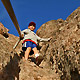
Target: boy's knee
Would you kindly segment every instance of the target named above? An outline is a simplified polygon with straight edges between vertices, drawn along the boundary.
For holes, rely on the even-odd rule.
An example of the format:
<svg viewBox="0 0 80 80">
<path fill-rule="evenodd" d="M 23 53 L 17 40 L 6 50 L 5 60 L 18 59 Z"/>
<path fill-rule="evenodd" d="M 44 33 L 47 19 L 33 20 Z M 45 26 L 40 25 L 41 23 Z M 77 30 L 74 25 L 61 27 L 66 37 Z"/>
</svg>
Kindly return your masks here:
<svg viewBox="0 0 80 80">
<path fill-rule="evenodd" d="M 39 53 L 39 50 L 38 52 L 37 48 L 33 48 L 34 54 Z"/>
<path fill-rule="evenodd" d="M 31 47 L 28 47 L 27 50 L 31 51 Z"/>
<path fill-rule="evenodd" d="M 37 50 L 36 46 L 34 49 L 33 47 L 33 51 Z"/>
</svg>

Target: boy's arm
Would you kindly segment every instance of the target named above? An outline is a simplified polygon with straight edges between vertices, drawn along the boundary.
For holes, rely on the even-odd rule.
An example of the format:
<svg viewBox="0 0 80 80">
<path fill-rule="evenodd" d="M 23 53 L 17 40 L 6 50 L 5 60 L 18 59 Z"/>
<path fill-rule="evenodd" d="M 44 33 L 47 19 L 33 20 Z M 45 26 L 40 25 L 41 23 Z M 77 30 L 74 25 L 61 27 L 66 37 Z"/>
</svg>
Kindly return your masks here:
<svg viewBox="0 0 80 80">
<path fill-rule="evenodd" d="M 38 40 L 41 41 L 48 41 L 52 38 L 43 39 L 45 38 L 40 38 L 40 37 L 36 35 Z"/>
<path fill-rule="evenodd" d="M 26 30 L 21 31 L 21 39 L 25 38 L 24 37 L 24 34 L 28 34 L 29 33 L 28 29 L 24 29 Z"/>
<path fill-rule="evenodd" d="M 21 34 L 25 34 L 29 33 L 28 29 L 26 29 L 22 31 L 21 30 Z"/>
</svg>

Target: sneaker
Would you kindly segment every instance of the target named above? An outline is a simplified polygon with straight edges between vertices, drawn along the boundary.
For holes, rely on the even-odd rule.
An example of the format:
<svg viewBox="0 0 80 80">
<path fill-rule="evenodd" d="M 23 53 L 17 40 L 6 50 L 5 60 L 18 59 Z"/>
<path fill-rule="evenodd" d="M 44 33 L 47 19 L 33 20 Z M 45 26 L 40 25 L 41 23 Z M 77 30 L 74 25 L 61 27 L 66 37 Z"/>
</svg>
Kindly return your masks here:
<svg viewBox="0 0 80 80">
<path fill-rule="evenodd" d="M 36 57 L 36 65 L 38 65 L 39 66 L 43 59 L 42 55 L 38 55 L 40 56 Z"/>
</svg>

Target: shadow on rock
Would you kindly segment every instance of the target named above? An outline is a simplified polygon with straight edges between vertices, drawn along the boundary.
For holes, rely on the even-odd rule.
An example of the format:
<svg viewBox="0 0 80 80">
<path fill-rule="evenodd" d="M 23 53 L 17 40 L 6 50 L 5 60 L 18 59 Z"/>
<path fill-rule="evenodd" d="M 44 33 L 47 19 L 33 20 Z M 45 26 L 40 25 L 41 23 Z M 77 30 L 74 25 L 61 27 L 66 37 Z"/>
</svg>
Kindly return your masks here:
<svg viewBox="0 0 80 80">
<path fill-rule="evenodd" d="M 3 69 L 0 73 L 0 80 L 19 80 L 19 74 L 20 70 L 19 63 L 20 59 L 18 55 L 16 54 L 14 54 L 13 58 L 11 55 L 10 58 L 10 63 L 9 61 L 5 67 L 3 67 Z"/>
</svg>

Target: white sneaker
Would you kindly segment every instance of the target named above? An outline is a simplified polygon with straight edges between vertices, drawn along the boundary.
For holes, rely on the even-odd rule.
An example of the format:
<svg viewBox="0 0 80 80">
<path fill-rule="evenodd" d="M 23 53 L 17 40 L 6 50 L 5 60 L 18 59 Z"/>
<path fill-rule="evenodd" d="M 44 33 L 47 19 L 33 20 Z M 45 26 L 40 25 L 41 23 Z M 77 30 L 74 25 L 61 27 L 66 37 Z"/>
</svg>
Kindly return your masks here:
<svg viewBox="0 0 80 80">
<path fill-rule="evenodd" d="M 38 65 L 39 66 L 43 59 L 43 56 L 42 55 L 38 55 L 40 56 L 36 57 L 36 65 Z"/>
</svg>

